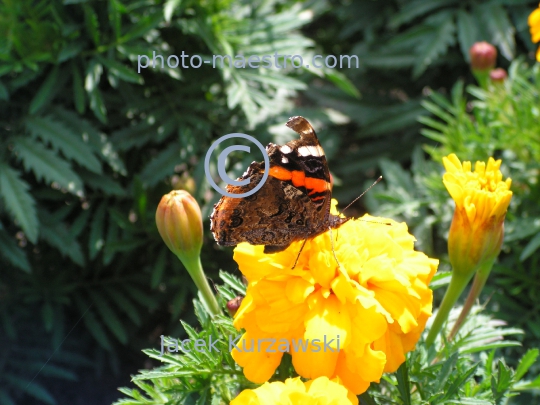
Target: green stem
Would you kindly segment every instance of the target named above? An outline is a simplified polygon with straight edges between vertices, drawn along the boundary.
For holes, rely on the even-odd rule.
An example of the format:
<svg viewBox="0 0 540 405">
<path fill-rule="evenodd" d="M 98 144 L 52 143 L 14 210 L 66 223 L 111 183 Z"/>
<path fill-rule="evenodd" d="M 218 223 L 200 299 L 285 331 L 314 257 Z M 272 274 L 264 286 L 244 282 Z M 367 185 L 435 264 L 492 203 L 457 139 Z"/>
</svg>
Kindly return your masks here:
<svg viewBox="0 0 540 405">
<path fill-rule="evenodd" d="M 434 342 L 455 303 L 467 285 L 474 273 L 473 271 L 463 272 L 456 272 L 454 268 L 454 272 L 448 288 L 434 320 L 429 333 L 426 339 L 426 347 L 430 347 Z"/>
<path fill-rule="evenodd" d="M 205 305 L 212 315 L 215 316 L 221 313 L 219 305 L 205 275 L 200 259 L 200 256 L 197 255 L 197 257 L 192 259 L 178 256 L 186 268 L 198 289 Z"/>
<path fill-rule="evenodd" d="M 478 70 L 474 70 L 473 68 L 472 72 L 476 79 L 479 85 L 482 89 L 487 90 L 489 81 L 490 81 L 490 71 L 493 69 Z"/>
<path fill-rule="evenodd" d="M 480 266 L 480 267 L 476 273 L 471 289 L 460 314 L 451 331 L 448 337 L 448 340 L 452 340 L 455 336 L 463 324 L 469 313 L 474 303 L 479 296 L 488 278 L 493 265 L 494 261 L 489 261 Z"/>
</svg>

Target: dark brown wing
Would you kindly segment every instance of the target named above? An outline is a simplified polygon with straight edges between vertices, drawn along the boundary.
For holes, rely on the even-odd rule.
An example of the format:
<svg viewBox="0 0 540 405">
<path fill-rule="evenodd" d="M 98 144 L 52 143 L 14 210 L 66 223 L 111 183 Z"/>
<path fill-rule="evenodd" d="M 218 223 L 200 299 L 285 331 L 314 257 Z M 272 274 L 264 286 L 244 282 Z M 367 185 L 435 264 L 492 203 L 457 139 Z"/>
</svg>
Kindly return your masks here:
<svg viewBox="0 0 540 405">
<path fill-rule="evenodd" d="M 323 150 L 311 125 L 302 117 L 292 117 L 286 124 L 300 135 L 300 139 L 291 141 L 282 146 L 271 144 L 266 147 L 270 162 L 269 176 L 263 187 L 253 195 L 243 198 L 234 198 L 223 196 L 215 206 L 211 218 L 211 229 L 218 244 L 225 246 L 233 246 L 241 242 L 247 242 L 254 245 L 266 245 L 264 253 L 272 253 L 284 250 L 293 242 L 315 236 L 327 230 L 329 226 L 339 226 L 343 221 L 330 214 L 331 187 L 329 172 Z M 264 171 L 264 163 L 253 162 L 246 173 L 238 180 L 250 179 L 250 183 L 244 186 L 228 186 L 226 191 L 236 194 L 244 193 L 254 188 L 261 181 Z"/>
</svg>

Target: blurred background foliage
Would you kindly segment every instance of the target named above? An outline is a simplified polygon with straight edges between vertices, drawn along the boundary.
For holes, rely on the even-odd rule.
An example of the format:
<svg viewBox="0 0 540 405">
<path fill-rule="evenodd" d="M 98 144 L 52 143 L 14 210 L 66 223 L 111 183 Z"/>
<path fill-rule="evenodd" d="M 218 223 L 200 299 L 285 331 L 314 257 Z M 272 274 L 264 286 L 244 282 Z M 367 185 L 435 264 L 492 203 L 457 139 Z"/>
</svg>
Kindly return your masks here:
<svg viewBox="0 0 540 405">
<path fill-rule="evenodd" d="M 305 115 L 317 129 L 335 180 L 334 194 L 343 205 L 361 193 L 365 183 L 382 173 L 386 180 L 346 214 L 355 215 L 366 209 L 407 221 L 418 239 L 418 248 L 444 260 L 445 238 L 453 207 L 441 181 L 440 157 L 454 151 L 462 160 L 484 160 L 491 155 L 504 158 L 503 170 L 514 179 L 514 196 L 507 222 L 506 245 L 486 291 L 491 311 L 526 330 L 527 345 L 540 343 L 537 265 L 540 258 L 539 159 L 539 71 L 533 64 L 527 17 L 538 2 L 518 0 L 396 0 L 392 1 L 194 0 L 3 0 L 0 4 L 0 334 L 0 404 L 45 403 L 110 403 L 121 395 L 115 388 L 128 384 L 130 373 L 151 366 L 140 353 L 141 348 L 158 347 L 160 334 L 182 337 L 180 321 L 195 322 L 191 302 L 195 287 L 161 241 L 154 224 L 154 212 L 161 196 L 172 188 L 185 188 L 196 196 L 207 219 L 218 197 L 204 179 L 203 160 L 207 149 L 217 137 L 234 132 L 254 134 L 262 143 L 283 143 L 296 136 L 283 125 L 291 115 Z M 307 61 L 312 55 L 358 55 L 359 68 L 325 69 L 202 68 L 147 68 L 137 72 L 138 55 L 179 55 L 183 52 L 210 60 L 213 54 L 230 55 L 299 54 Z M 497 45 L 499 66 L 510 69 L 510 78 L 503 87 L 476 88 L 468 64 L 468 47 L 481 39 Z M 231 249 L 218 249 L 208 231 L 202 259 L 209 276 L 215 280 L 219 269 L 236 272 Z M 230 159 L 230 173 L 241 174 L 248 163 L 261 157 L 238 155 Z"/>
</svg>

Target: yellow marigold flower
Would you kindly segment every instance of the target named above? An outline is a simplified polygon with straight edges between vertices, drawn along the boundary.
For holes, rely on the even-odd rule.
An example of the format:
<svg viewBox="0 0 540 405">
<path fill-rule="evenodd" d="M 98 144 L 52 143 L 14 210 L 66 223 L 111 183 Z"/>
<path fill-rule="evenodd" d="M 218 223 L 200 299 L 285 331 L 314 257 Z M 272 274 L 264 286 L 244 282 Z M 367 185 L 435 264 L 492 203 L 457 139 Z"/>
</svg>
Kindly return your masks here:
<svg viewBox="0 0 540 405">
<path fill-rule="evenodd" d="M 247 389 L 241 392 L 239 396 L 232 401 L 230 405 L 298 405 L 302 404 L 317 405 L 357 405 L 358 401 L 357 397 L 351 393 L 343 386 L 339 384 L 339 380 L 332 381 L 325 377 L 320 377 L 305 383 L 301 381 L 300 377 L 287 379 L 284 383 L 279 381 L 265 384 L 253 390 Z"/>
<path fill-rule="evenodd" d="M 502 180 L 502 174 L 500 170 L 501 160 L 496 161 L 490 156 L 487 165 L 483 162 L 477 162 L 473 172 L 471 168 L 471 162 L 461 162 L 454 153 L 442 159 L 447 172 L 443 175 L 443 181 L 448 191 L 454 200 L 456 207 L 449 235 L 448 249 L 450 258 L 454 271 L 469 272 L 474 271 L 477 266 L 483 262 L 495 259 L 500 251 L 504 233 L 504 220 L 512 195 L 510 190 L 511 179 Z"/>
<path fill-rule="evenodd" d="M 532 41 L 534 43 L 540 42 L 540 4 L 539 7 L 531 13 L 528 19 L 528 24 L 529 24 Z M 536 55 L 537 60 L 540 62 L 540 48 L 538 48 Z"/>
<path fill-rule="evenodd" d="M 439 262 L 413 250 L 414 237 L 408 233 L 406 224 L 367 215 L 361 220 L 351 220 L 332 231 L 334 251 L 340 266 L 336 264 L 329 232 L 307 240 L 295 268 L 291 269 L 303 242 L 294 243 L 283 252 L 268 255 L 263 253 L 263 246 L 240 244 L 235 248 L 234 258 L 248 281 L 247 293 L 235 316 L 234 327 L 246 330 L 232 351 L 233 359 L 244 368 L 244 375 L 253 382 L 263 383 L 273 375 L 285 351 L 291 353 L 294 368 L 300 376 L 313 379 L 323 376 L 340 379 L 347 388 L 357 395 L 364 392 L 371 382 L 378 381 L 384 371 L 393 373 L 405 359 L 405 353 L 413 349 L 431 313 L 433 292 L 427 287 Z"/>
<path fill-rule="evenodd" d="M 455 303 L 475 273 L 475 280 L 461 313 L 447 339 L 452 339 L 458 331 L 474 302 L 478 297 L 488 277 L 494 262 L 500 251 L 504 234 L 504 220 L 512 195 L 510 190 L 511 179 L 502 180 L 502 174 L 500 170 L 501 160 L 495 161 L 491 156 L 487 163 L 477 161 L 473 172 L 470 162 L 466 161 L 462 163 L 454 153 L 442 159 L 447 172 L 443 176 L 443 181 L 456 206 L 449 233 L 448 248 L 449 256 L 453 269 L 452 278 L 426 340 L 426 345 L 431 347 Z"/>
</svg>

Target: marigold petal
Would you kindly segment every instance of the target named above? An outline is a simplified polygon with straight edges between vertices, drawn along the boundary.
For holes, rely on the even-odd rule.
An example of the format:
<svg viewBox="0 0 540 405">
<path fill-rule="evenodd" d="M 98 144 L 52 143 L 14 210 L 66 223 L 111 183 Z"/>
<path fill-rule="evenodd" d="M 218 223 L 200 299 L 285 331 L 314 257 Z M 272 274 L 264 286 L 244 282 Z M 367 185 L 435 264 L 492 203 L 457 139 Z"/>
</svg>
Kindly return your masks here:
<svg viewBox="0 0 540 405">
<path fill-rule="evenodd" d="M 327 377 L 321 377 L 311 381 L 304 383 L 298 377 L 288 379 L 283 382 L 277 381 L 270 383 L 266 383 L 255 389 L 246 389 L 231 402 L 231 405 L 358 405 L 358 400 L 355 395 L 344 387 L 338 377 L 330 381 Z"/>
<path fill-rule="evenodd" d="M 459 159 L 456 154 L 450 154 L 449 156 L 445 157 L 443 157 L 443 162 L 444 166 L 447 171 L 448 172 L 459 171 L 462 169 L 462 165 L 460 160 Z"/>
<path fill-rule="evenodd" d="M 346 386 L 354 392 L 358 392 L 351 387 L 349 387 L 347 382 L 342 377 L 342 372 L 345 376 L 347 373 L 344 368 L 354 373 L 360 380 L 369 381 L 378 381 L 384 369 L 387 359 L 386 353 L 380 350 L 373 349 L 369 344 L 365 348 L 363 356 L 358 357 L 345 354 L 344 358 L 344 362 L 341 362 L 341 355 L 336 368 L 336 372 L 343 380 Z"/>
<path fill-rule="evenodd" d="M 299 304 L 304 302 L 305 300 L 315 289 L 314 284 L 301 278 L 292 278 L 287 281 L 285 291 L 286 295 L 291 302 L 295 304 Z"/>
<path fill-rule="evenodd" d="M 293 349 L 291 354 L 293 366 L 298 374 L 306 378 L 316 378 L 322 376 L 330 376 L 334 375 L 334 371 L 339 355 L 339 350 L 332 348 L 324 347 L 324 336 L 318 341 L 307 341 L 307 338 L 303 341 L 305 349 L 300 347 L 301 341 L 296 341 L 298 350 Z M 292 346 L 295 345 L 293 341 Z M 335 339 L 333 339 L 335 344 Z"/>
<path fill-rule="evenodd" d="M 385 372 L 394 372 L 405 360 L 405 352 L 402 339 L 400 338 L 399 327 L 391 325 L 388 331 L 382 338 L 377 340 L 373 345 L 374 349 L 386 353 L 386 361 L 384 369 Z"/>
<path fill-rule="evenodd" d="M 328 397 L 333 398 L 342 398 L 346 395 L 351 403 L 357 405 L 358 401 L 357 397 L 351 394 L 344 386 L 340 384 L 337 378 L 335 382 L 330 380 L 326 377 L 321 377 L 314 380 L 310 380 L 304 384 L 310 397 L 314 399 L 318 399 L 324 401 L 323 404 L 333 405 L 335 402 L 327 402 L 325 401 Z M 335 405 L 339 405 L 337 401 Z M 314 402 L 310 402 L 308 405 Z"/>
<path fill-rule="evenodd" d="M 233 347 L 231 354 L 236 363 L 243 367 L 244 374 L 250 381 L 261 384 L 267 381 L 273 374 L 280 363 L 283 353 L 278 351 L 273 352 L 265 350 L 264 345 L 262 350 L 257 350 L 257 344 L 262 338 L 258 336 L 254 336 L 246 332 L 236 345 L 239 349 Z"/>
<path fill-rule="evenodd" d="M 320 251 L 316 252 L 310 256 L 309 267 L 312 271 L 311 272 L 315 279 L 315 281 L 323 287 L 329 287 L 332 280 L 336 274 L 335 258 L 333 256 L 332 252 L 324 251 Z"/>
<path fill-rule="evenodd" d="M 305 325 L 306 331 L 303 338 L 311 340 L 316 339 L 324 339 L 333 340 L 339 337 L 339 342 L 343 348 L 348 342 L 351 325 L 350 317 L 346 307 L 344 309 L 338 300 L 332 293 L 326 300 L 320 295 L 314 294 L 310 302 L 310 310 L 305 317 Z M 328 346 L 333 349 L 337 348 L 338 342 L 337 340 Z"/>
</svg>

